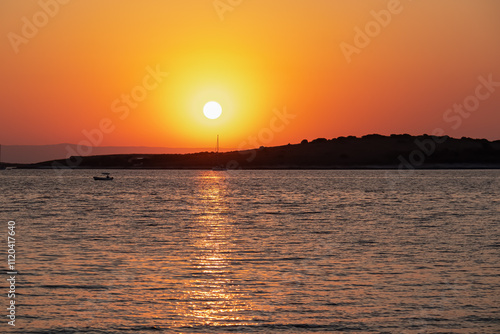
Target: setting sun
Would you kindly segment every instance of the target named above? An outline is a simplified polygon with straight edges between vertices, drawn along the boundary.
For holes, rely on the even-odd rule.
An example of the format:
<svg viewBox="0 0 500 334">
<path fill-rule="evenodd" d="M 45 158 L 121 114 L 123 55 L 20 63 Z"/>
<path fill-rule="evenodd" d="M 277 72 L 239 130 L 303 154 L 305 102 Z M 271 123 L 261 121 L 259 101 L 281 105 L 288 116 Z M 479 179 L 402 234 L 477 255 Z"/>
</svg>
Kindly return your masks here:
<svg viewBox="0 0 500 334">
<path fill-rule="evenodd" d="M 2 113 L 1 145 L 80 143 L 98 147 L 132 147 L 179 148 L 195 151 L 209 149 L 206 139 L 223 132 L 225 146 L 230 149 L 286 145 L 308 139 L 375 134 L 429 134 L 440 128 L 448 135 L 498 140 L 500 93 L 491 91 L 475 112 L 455 110 L 454 105 L 472 101 L 467 95 L 474 94 L 480 76 L 495 85 L 500 79 L 500 44 L 494 32 L 500 30 L 500 3 L 494 0 L 440 1 L 379 0 L 363 1 L 237 1 L 229 0 L 195 1 L 123 1 L 115 8 L 114 1 L 4 0 L 0 2 L 0 31 L 4 37 L 0 42 L 0 71 L 5 79 L 0 84 L 0 109 Z M 277 126 L 275 110 L 295 116 Z"/>
<path fill-rule="evenodd" d="M 490 332 L 499 327 L 500 249 L 500 0 L 91 0 L 0 0 L 0 220 L 0 235 L 9 290 L 0 297 L 4 326 L 18 332 L 151 332 L 166 333 L 341 332 Z M 25 273 L 35 273 L 26 285 Z"/>
<path fill-rule="evenodd" d="M 209 101 L 211 102 L 206 103 L 203 109 L 203 112 L 206 117 L 210 119 L 216 119 L 220 117 L 222 113 L 222 108 L 220 104 L 214 101 Z"/>
</svg>

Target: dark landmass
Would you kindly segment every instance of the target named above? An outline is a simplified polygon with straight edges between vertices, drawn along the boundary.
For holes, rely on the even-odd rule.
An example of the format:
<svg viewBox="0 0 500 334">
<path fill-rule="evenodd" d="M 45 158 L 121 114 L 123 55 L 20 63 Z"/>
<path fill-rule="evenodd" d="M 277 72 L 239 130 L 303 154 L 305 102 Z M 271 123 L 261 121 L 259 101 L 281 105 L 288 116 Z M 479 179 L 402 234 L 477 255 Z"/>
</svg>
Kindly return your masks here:
<svg viewBox="0 0 500 334">
<path fill-rule="evenodd" d="M 81 146 L 73 144 L 57 144 L 55 145 L 2 145 L 2 162 L 14 164 L 31 164 L 40 162 L 65 158 L 71 155 L 76 155 L 81 154 L 88 155 L 133 154 L 139 153 L 142 154 L 180 154 L 193 153 L 207 150 L 209 148 L 180 148 L 158 147 L 138 147 L 116 146 L 100 146 L 96 147 L 88 146 Z M 78 152 L 86 152 L 84 153 L 76 153 Z"/>
<path fill-rule="evenodd" d="M 27 165 L 17 165 L 18 168 L 67 168 L 114 169 L 120 168 L 141 169 L 209 169 L 218 165 L 233 169 L 327 169 L 392 168 L 414 169 L 427 168 L 500 168 L 500 140 L 491 142 L 485 139 L 477 139 L 465 138 L 457 139 L 446 136 L 441 137 L 425 135 L 420 136 L 400 135 L 383 136 L 374 134 L 358 138 L 351 136 L 331 139 L 319 138 L 309 142 L 305 140 L 298 144 L 273 147 L 262 147 L 251 150 L 226 152 L 222 153 L 204 152 L 189 154 L 121 154 L 79 157 Z"/>
</svg>

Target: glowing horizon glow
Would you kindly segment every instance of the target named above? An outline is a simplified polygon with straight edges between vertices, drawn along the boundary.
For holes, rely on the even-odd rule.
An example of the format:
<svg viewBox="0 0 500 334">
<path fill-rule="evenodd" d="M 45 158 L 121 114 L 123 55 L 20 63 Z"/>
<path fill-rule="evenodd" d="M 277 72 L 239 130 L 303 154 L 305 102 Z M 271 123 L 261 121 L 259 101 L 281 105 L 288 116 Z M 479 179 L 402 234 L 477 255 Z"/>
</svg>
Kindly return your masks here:
<svg viewBox="0 0 500 334">
<path fill-rule="evenodd" d="M 7 145 L 86 143 L 92 146 L 130 146 L 200 148 L 217 133 L 224 133 L 225 147 L 238 148 L 287 145 L 307 139 L 404 133 L 418 135 L 438 129 L 451 136 L 497 140 L 500 102 L 500 65 L 500 44 L 494 31 L 500 31 L 500 1 L 486 0 L 404 1 L 375 0 L 369 1 L 253 1 L 251 6 L 234 6 L 239 1 L 224 1 L 224 22 L 210 3 L 199 1 L 122 1 L 119 6 L 113 1 L 89 0 L 84 5 L 37 6 L 37 1 L 9 1 L 0 1 L 0 72 L 5 79 L 0 84 L 0 108 L 4 126 L 0 132 L 0 143 Z M 489 89 L 478 92 L 490 98 L 480 101 L 477 112 L 456 111 L 453 104 L 475 103 L 479 75 L 490 82 Z M 224 111 L 217 119 L 208 118 L 201 112 L 208 101 L 217 101 Z"/>
<path fill-rule="evenodd" d="M 220 104 L 219 103 L 214 101 L 211 101 L 206 103 L 203 109 L 203 112 L 206 117 L 210 119 L 216 119 L 220 117 L 222 113 L 222 108 Z"/>
</svg>

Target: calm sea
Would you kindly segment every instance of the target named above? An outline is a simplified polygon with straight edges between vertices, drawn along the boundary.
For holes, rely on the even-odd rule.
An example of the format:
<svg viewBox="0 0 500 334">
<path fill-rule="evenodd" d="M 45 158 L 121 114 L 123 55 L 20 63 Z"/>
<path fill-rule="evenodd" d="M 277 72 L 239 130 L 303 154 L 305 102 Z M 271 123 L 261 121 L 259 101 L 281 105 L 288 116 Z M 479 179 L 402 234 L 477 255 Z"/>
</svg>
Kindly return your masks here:
<svg viewBox="0 0 500 334">
<path fill-rule="evenodd" d="M 97 183 L 91 178 L 99 172 L 86 170 L 70 171 L 59 177 L 54 171 L 0 170 L 1 208 L 2 293 L 0 297 L 1 332 L 45 333 L 258 333 L 349 332 L 358 333 L 500 333 L 500 170 L 422 171 L 405 173 L 380 171 L 233 171 L 229 173 L 210 171 L 114 171 L 115 181 Z M 16 328 L 7 325 L 7 223 L 10 219 L 16 221 Z"/>
</svg>

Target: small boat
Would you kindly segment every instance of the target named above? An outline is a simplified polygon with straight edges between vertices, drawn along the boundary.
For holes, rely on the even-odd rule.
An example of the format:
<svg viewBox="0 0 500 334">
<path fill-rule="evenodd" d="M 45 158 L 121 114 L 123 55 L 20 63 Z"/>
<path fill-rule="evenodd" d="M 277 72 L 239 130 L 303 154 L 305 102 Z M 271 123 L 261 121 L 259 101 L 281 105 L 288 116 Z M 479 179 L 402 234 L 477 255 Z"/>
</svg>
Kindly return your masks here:
<svg viewBox="0 0 500 334">
<path fill-rule="evenodd" d="M 93 179 L 97 181 L 110 181 L 114 179 L 113 177 L 110 177 L 109 173 L 101 173 L 106 176 L 101 177 L 97 176 L 94 176 Z"/>
<path fill-rule="evenodd" d="M 222 166 L 214 166 L 213 168 L 212 166 L 212 171 L 227 171 L 227 168 Z"/>
</svg>

